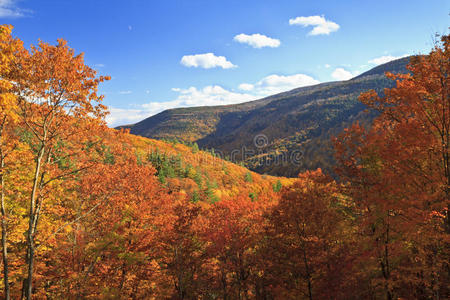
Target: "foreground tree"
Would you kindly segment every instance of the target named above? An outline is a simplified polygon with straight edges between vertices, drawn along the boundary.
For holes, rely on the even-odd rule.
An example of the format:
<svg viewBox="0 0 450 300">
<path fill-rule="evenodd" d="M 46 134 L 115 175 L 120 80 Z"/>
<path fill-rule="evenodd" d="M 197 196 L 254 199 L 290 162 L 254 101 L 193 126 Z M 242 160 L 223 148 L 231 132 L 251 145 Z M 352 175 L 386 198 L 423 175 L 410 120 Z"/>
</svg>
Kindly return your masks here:
<svg viewBox="0 0 450 300">
<path fill-rule="evenodd" d="M 49 260 L 57 258 L 58 273 L 54 274 L 54 269 L 44 269 L 47 280 L 51 279 L 54 284 L 48 291 L 57 298 L 93 298 L 124 297 L 132 299 L 149 297 L 157 293 L 155 286 L 157 281 L 159 287 L 166 277 L 162 276 L 155 259 L 160 256 L 155 252 L 158 242 L 155 237 L 160 230 L 166 230 L 165 221 L 171 213 L 173 199 L 159 183 L 150 165 L 140 165 L 135 157 L 133 148 L 123 148 L 121 142 L 128 142 L 124 135 L 118 133 L 112 135 L 106 145 L 107 155 L 102 154 L 101 159 L 81 177 L 77 189 L 77 199 L 68 213 L 72 214 L 72 222 L 55 237 L 60 240 L 48 255 Z"/>
<path fill-rule="evenodd" d="M 449 264 L 449 207 L 450 167 L 449 163 L 450 123 L 450 92 L 449 88 L 450 56 L 450 36 L 443 36 L 440 42 L 429 55 L 412 57 L 409 66 L 410 74 L 386 74 L 390 78 L 397 81 L 395 88 L 385 90 L 383 97 L 378 96 L 373 90 L 361 95 L 359 100 L 381 113 L 370 129 L 355 125 L 344 134 L 336 145 L 341 177 L 349 182 L 347 193 L 352 196 L 359 209 L 361 233 L 369 244 L 367 262 L 373 261 L 378 263 L 372 278 L 372 287 L 382 290 L 388 300 L 400 297 L 425 298 L 429 297 L 440 298 L 448 296 Z"/>
<path fill-rule="evenodd" d="M 338 291 L 343 288 L 343 268 L 345 260 L 343 259 L 344 237 L 343 217 L 340 213 L 340 202 L 336 183 L 319 171 L 302 173 L 298 180 L 290 187 L 284 188 L 278 205 L 274 206 L 269 217 L 270 223 L 269 231 L 270 241 L 269 247 L 270 255 L 273 259 L 272 267 L 267 270 L 271 275 L 275 288 L 274 293 L 285 298 L 294 299 L 302 298 L 307 299 L 338 297 Z"/>
<path fill-rule="evenodd" d="M 208 264 L 206 274 L 208 274 L 205 291 L 210 295 L 218 295 L 223 299 L 246 299 L 254 297 L 259 271 L 257 264 L 257 251 L 263 231 L 262 224 L 265 201 L 254 201 L 247 194 L 235 196 L 231 199 L 224 199 L 212 205 L 205 215 L 208 222 L 201 228 L 203 240 L 207 245 L 205 252 Z"/>
<path fill-rule="evenodd" d="M 35 241 L 38 230 L 38 226 L 45 197 L 45 189 L 54 181 L 76 173 L 86 167 L 81 165 L 79 169 L 60 168 L 61 157 L 57 157 L 61 152 L 66 158 L 75 156 L 76 140 L 87 133 L 85 124 L 89 120 L 100 119 L 104 114 L 104 107 L 100 104 L 102 97 L 97 95 L 97 86 L 106 77 L 96 77 L 96 72 L 83 64 L 83 55 L 75 55 L 73 50 L 68 47 L 65 41 L 59 40 L 56 47 L 42 42 L 36 47 L 32 46 L 30 52 L 22 52 L 16 59 L 14 67 L 8 75 L 7 79 L 14 81 L 13 91 L 17 98 L 17 109 L 20 120 L 24 125 L 31 137 L 29 141 L 34 161 L 34 173 L 30 181 L 31 187 L 28 206 L 27 255 L 26 260 L 28 268 L 27 275 L 23 290 L 26 298 L 31 299 L 33 291 L 32 287 L 35 255 Z M 67 144 L 69 149 L 62 150 Z"/>
<path fill-rule="evenodd" d="M 12 129 L 18 120 L 17 109 L 17 97 L 12 93 L 13 83 L 6 79 L 11 71 L 14 63 L 15 57 L 19 52 L 23 50 L 22 44 L 19 40 L 12 38 L 11 34 L 12 26 L 0 26 L 0 202 L 2 239 L 3 275 L 5 299 L 10 299 L 9 271 L 8 250 L 8 245 L 7 212 L 5 190 L 6 178 L 7 170 L 6 166 L 8 158 L 17 146 L 18 141 Z"/>
</svg>

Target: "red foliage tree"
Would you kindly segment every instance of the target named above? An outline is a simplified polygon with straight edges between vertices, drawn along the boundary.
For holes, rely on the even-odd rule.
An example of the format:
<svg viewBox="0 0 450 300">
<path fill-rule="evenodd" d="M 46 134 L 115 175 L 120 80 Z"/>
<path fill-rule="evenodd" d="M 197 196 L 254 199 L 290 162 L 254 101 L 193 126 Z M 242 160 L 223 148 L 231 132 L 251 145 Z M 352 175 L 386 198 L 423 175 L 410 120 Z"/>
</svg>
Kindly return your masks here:
<svg viewBox="0 0 450 300">
<path fill-rule="evenodd" d="M 367 248 L 365 260 L 379 266 L 372 276 L 372 286 L 381 289 L 388 299 L 393 299 L 399 296 L 420 298 L 427 297 L 441 297 L 448 294 L 448 288 L 444 282 L 448 282 L 449 234 L 449 178 L 450 108 L 449 79 L 450 63 L 450 37 L 445 35 L 429 55 L 413 57 L 409 66 L 410 74 L 402 75 L 386 74 L 389 78 L 396 80 L 397 86 L 391 89 L 386 89 L 382 98 L 372 90 L 361 95 L 359 100 L 381 113 L 369 130 L 356 125 L 343 134 L 336 146 L 340 168 L 339 172 L 342 178 L 349 182 L 347 193 L 355 200 L 359 210 L 361 230 L 367 245 L 361 245 L 361 249 Z"/>
</svg>

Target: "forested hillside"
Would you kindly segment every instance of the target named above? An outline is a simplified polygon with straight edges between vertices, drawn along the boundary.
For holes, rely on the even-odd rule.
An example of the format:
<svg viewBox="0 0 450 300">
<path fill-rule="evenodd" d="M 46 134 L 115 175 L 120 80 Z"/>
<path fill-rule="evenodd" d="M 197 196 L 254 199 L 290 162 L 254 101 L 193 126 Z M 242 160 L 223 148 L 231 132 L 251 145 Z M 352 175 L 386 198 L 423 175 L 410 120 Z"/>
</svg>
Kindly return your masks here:
<svg viewBox="0 0 450 300">
<path fill-rule="evenodd" d="M 413 57 L 408 67 L 410 74 L 386 74 L 396 85 L 382 94 L 370 89 L 359 96 L 361 103 L 378 112 L 369 128 L 355 123 L 332 141 L 336 154 L 338 182 L 320 169 L 299 174 L 296 179 L 261 175 L 219 157 L 212 151 L 201 151 L 196 143 L 167 142 L 135 136 L 126 131 L 107 128 L 104 119 L 107 112 L 97 86 L 110 77 L 98 75 L 63 39 L 52 45 L 41 42 L 27 50 L 19 39 L 12 37 L 10 26 L 0 26 L 0 131 L 1 295 L 4 299 L 447 299 L 450 295 L 450 238 L 450 167 L 449 163 L 450 119 L 450 36 L 444 36 L 429 55 Z M 283 108 L 283 99 L 266 104 Z M 360 88 L 368 88 L 358 79 L 351 83 Z"/>
<path fill-rule="evenodd" d="M 357 100 L 360 93 L 370 89 L 382 92 L 384 88 L 392 87 L 394 83 L 385 76 L 384 72 L 407 73 L 406 66 L 411 57 L 406 57 L 377 67 L 348 81 L 326 83 L 297 89 L 255 101 L 234 105 L 209 107 L 179 108 L 165 111 L 128 127 L 133 134 L 160 139 L 175 139 L 188 142 L 197 142 L 201 148 L 214 149 L 224 158 L 229 158 L 236 162 L 244 162 L 245 166 L 259 173 L 295 177 L 299 172 L 321 168 L 330 172 L 334 169 L 334 155 L 330 139 L 357 120 L 369 125 L 375 115 L 375 112 L 363 113 L 367 107 Z M 255 146 L 255 139 L 260 139 L 259 144 Z M 295 165 L 291 162 L 295 156 Z"/>
</svg>

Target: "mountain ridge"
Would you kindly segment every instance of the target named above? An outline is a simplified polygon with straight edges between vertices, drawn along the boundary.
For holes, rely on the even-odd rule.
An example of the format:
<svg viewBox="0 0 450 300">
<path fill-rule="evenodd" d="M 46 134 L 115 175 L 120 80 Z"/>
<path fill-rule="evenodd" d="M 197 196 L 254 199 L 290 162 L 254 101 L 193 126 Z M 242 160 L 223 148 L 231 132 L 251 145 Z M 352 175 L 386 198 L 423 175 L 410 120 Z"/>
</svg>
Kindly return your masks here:
<svg viewBox="0 0 450 300">
<path fill-rule="evenodd" d="M 366 107 L 357 100 L 360 93 L 370 89 L 380 92 L 393 86 L 393 82 L 385 77 L 384 72 L 407 73 L 406 66 L 411 57 L 405 57 L 375 67 L 349 80 L 328 82 L 295 89 L 248 102 L 227 105 L 179 108 L 166 110 L 132 125 L 120 128 L 129 128 L 132 134 L 158 139 L 176 139 L 183 142 L 196 142 L 202 148 L 214 148 L 219 155 L 237 162 L 241 161 L 253 171 L 274 175 L 295 176 L 302 171 L 318 168 L 332 171 L 334 163 L 330 137 L 357 120 L 368 125 L 376 114 L 374 112 L 364 113 Z M 296 151 L 301 153 L 301 160 L 293 165 L 292 156 Z M 265 139 L 263 144 L 255 145 L 256 136 Z M 282 157 L 282 163 L 273 164 Z"/>
</svg>

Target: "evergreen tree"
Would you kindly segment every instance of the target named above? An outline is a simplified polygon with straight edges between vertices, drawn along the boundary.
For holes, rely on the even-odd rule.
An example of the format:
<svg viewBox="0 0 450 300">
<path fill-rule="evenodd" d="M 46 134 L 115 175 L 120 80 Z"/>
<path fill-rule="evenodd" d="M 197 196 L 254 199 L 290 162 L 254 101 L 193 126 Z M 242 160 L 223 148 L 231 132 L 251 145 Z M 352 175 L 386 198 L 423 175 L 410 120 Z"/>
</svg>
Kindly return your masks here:
<svg viewBox="0 0 450 300">
<path fill-rule="evenodd" d="M 216 182 L 212 182 L 212 184 L 209 180 L 207 183 L 206 195 L 210 203 L 214 203 L 220 200 L 215 193 L 214 189 L 218 188 L 217 187 L 217 183 Z"/>
<path fill-rule="evenodd" d="M 278 181 L 274 184 L 273 185 L 273 191 L 275 192 L 279 192 L 281 190 L 282 186 L 282 184 L 280 180 L 276 180 Z"/>
<path fill-rule="evenodd" d="M 200 201 L 200 197 L 198 191 L 194 191 L 191 199 L 192 202 L 195 203 L 199 201 Z"/>
<path fill-rule="evenodd" d="M 192 146 L 192 153 L 194 153 L 194 154 L 198 152 L 199 150 L 199 149 L 198 145 L 195 141 Z"/>
<path fill-rule="evenodd" d="M 247 182 L 253 182 L 253 179 L 251 173 L 248 171 L 247 171 L 244 177 L 244 180 Z"/>
</svg>

